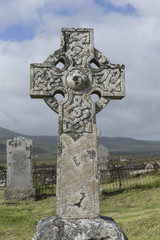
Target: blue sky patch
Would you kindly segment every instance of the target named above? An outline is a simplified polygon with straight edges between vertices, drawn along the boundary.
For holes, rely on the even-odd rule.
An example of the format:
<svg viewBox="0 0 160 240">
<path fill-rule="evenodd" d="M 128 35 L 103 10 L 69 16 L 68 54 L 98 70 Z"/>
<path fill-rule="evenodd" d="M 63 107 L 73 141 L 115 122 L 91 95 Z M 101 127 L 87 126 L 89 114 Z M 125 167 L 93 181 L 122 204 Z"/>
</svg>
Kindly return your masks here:
<svg viewBox="0 0 160 240">
<path fill-rule="evenodd" d="M 0 39 L 5 41 L 22 42 L 22 41 L 27 39 L 31 39 L 35 36 L 34 35 L 35 24 L 31 23 L 33 24 L 14 24 L 10 26 L 5 29 L 0 31 Z"/>
<path fill-rule="evenodd" d="M 94 0 L 96 4 L 103 8 L 104 12 L 116 12 L 126 15 L 137 15 L 137 13 L 136 8 L 135 8 L 130 4 L 129 3 L 124 5 L 125 6 L 116 6 L 112 4 L 107 2 L 104 0 Z"/>
</svg>

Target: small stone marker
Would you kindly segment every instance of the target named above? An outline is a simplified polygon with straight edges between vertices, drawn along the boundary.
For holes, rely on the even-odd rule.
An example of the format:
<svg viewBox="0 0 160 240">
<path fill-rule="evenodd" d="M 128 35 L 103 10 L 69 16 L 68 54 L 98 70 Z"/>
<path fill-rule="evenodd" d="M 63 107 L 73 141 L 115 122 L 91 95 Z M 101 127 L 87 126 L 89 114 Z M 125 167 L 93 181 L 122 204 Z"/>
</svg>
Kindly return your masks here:
<svg viewBox="0 0 160 240">
<path fill-rule="evenodd" d="M 107 160 L 109 156 L 109 152 L 107 148 L 103 145 L 98 145 L 98 159 L 99 157 L 101 161 L 102 158 L 105 158 Z"/>
<path fill-rule="evenodd" d="M 16 137 L 18 138 L 11 139 L 7 141 L 7 188 L 4 189 L 4 199 L 7 200 L 17 200 L 30 199 L 34 199 L 35 197 L 35 190 L 33 187 L 33 142 L 32 140 L 21 137 Z"/>
<path fill-rule="evenodd" d="M 56 206 L 56 219 L 61 219 L 60 225 L 66 224 L 64 219 L 76 219 L 84 219 L 91 220 L 91 227 L 94 218 L 99 218 L 99 191 L 97 161 L 97 139 L 96 114 L 102 110 L 107 105 L 111 99 L 119 99 L 124 97 L 124 65 L 112 64 L 99 51 L 94 48 L 93 29 L 86 29 L 62 28 L 61 44 L 61 48 L 50 55 L 44 63 L 40 64 L 31 64 L 31 72 L 30 95 L 33 98 L 43 98 L 50 108 L 59 114 L 59 126 L 57 166 L 57 182 L 56 195 L 57 199 Z M 74 234 L 69 238 L 65 238 L 63 234 L 57 235 L 47 239 L 83 239 L 81 238 L 74 238 Z M 59 102 L 55 99 L 58 93 L 64 96 L 63 100 Z M 92 100 L 92 94 L 98 95 L 99 99 L 96 103 Z M 43 239 L 44 235 L 36 235 L 35 239 Z M 59 63 L 64 66 L 59 68 Z"/>
<path fill-rule="evenodd" d="M 100 196 L 102 193 L 102 188 L 101 179 L 103 179 L 110 178 L 110 174 L 109 170 L 106 169 L 108 169 L 107 164 L 109 156 L 109 152 L 107 148 L 103 145 L 98 145 L 98 166 L 99 176 L 99 180 Z"/>
</svg>

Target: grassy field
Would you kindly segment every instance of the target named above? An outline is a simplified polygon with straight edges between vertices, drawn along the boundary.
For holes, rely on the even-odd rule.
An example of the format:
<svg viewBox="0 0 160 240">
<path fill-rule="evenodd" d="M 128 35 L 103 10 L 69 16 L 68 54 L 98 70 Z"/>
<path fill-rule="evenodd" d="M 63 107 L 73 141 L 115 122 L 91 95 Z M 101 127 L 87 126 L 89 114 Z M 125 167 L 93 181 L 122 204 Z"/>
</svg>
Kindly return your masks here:
<svg viewBox="0 0 160 240">
<path fill-rule="evenodd" d="M 106 196 L 103 196 L 101 200 L 101 214 L 108 216 L 113 217 L 122 228 L 130 240 L 160 240 L 160 202 L 159 198 L 160 194 L 160 188 L 149 188 L 144 189 L 138 188 L 140 189 L 134 189 L 122 192 L 123 193 Z"/>
<path fill-rule="evenodd" d="M 114 218 L 117 223 L 121 226 L 123 230 L 126 234 L 129 240 L 160 240 L 160 188 L 153 187 L 151 188 L 143 188 L 126 190 L 120 193 L 113 194 L 102 196 L 100 201 L 101 215 L 108 216 Z M 0 240 L 31 240 L 34 234 L 37 223 L 40 219 L 48 217 L 55 215 L 55 197 L 50 197 L 44 200 L 39 201 L 35 202 L 32 201 L 6 202 L 3 201 L 3 188 L 0 188 Z"/>
<path fill-rule="evenodd" d="M 10 201 L 4 202 L 3 199 L 3 188 L 0 188 L 0 240 L 31 240 L 34 234 L 37 223 L 40 219 L 55 215 L 55 197 L 51 197 L 44 200 L 38 201 L 20 201 L 14 202 L 16 201 Z"/>
</svg>

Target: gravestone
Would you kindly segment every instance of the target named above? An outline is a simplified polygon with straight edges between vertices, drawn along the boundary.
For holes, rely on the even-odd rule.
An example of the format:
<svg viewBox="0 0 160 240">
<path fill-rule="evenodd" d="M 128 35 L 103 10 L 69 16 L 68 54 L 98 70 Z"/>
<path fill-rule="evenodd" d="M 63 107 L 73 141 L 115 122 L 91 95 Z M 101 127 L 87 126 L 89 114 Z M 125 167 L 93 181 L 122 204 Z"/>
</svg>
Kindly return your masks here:
<svg viewBox="0 0 160 240">
<path fill-rule="evenodd" d="M 109 159 L 109 152 L 107 148 L 103 145 L 98 145 L 98 166 L 99 176 L 99 180 L 100 196 L 102 193 L 102 189 L 103 191 L 102 186 L 104 185 L 100 183 L 103 182 L 104 179 L 109 179 L 110 177 L 110 172 L 108 168 L 108 164 L 107 164 L 109 160 L 108 157 Z"/>
<path fill-rule="evenodd" d="M 31 98 L 43 98 L 50 108 L 59 114 L 58 146 L 57 163 L 56 207 L 56 217 L 42 222 L 38 225 L 36 234 L 34 239 L 90 239 L 93 228 L 97 229 L 99 225 L 103 225 L 107 224 L 107 220 L 99 216 L 99 194 L 97 150 L 97 139 L 96 114 L 102 110 L 107 105 L 111 99 L 120 99 L 124 97 L 124 65 L 112 64 L 99 51 L 94 48 L 93 29 L 86 29 L 62 28 L 61 48 L 52 54 L 41 64 L 31 64 L 31 71 L 30 94 Z M 82 225 L 87 223 L 90 230 L 86 233 L 79 229 L 83 229 Z M 58 102 L 56 98 L 57 93 L 63 95 L 64 99 Z M 96 102 L 92 101 L 92 94 L 96 94 L 100 99 Z M 117 234 L 123 235 L 113 224 L 116 229 Z M 83 221 L 78 221 L 78 219 L 87 219 Z M 83 234 L 86 238 L 81 238 Z M 122 237 L 116 239 L 126 239 Z M 101 239 L 96 237 L 93 239 Z"/>
<path fill-rule="evenodd" d="M 13 139 L 9 139 L 7 142 L 7 186 L 4 190 L 4 199 L 7 200 L 15 200 L 34 199 L 35 197 L 35 190 L 33 187 L 33 141 L 22 137 L 18 137 Z"/>
<path fill-rule="evenodd" d="M 104 158 L 105 158 L 107 162 L 109 156 L 109 152 L 107 148 L 103 145 L 101 144 L 102 145 L 98 145 L 98 158 L 100 158 L 100 160 Z"/>
</svg>

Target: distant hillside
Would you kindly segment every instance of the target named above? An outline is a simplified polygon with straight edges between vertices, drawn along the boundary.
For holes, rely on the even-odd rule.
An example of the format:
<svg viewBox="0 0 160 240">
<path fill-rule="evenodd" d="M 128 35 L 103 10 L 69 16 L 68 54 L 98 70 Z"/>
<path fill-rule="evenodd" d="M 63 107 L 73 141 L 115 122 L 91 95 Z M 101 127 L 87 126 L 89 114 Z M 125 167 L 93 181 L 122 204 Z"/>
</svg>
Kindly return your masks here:
<svg viewBox="0 0 160 240">
<path fill-rule="evenodd" d="M 34 136 L 26 135 L 8 130 L 0 127 L 0 163 L 6 163 L 6 140 L 20 136 L 22 136 L 33 140 L 34 142 L 34 157 L 35 161 L 52 161 L 56 162 L 57 140 L 57 136 Z M 110 153 L 111 154 L 123 154 L 131 152 L 143 152 L 156 151 L 160 151 L 160 141 L 150 141 L 138 140 L 130 138 L 114 137 L 115 138 L 107 137 L 103 137 L 100 139 L 98 139 L 98 144 L 102 144 L 102 145 L 106 146 Z"/>
<path fill-rule="evenodd" d="M 11 131 L 7 129 L 0 127 L 0 138 L 8 139 L 13 138 L 20 136 L 28 138 L 33 140 L 34 141 L 42 142 L 52 144 L 57 144 L 57 136 L 37 136 L 27 135 L 20 133 L 16 133 L 18 132 Z"/>
<path fill-rule="evenodd" d="M 152 141 L 138 140 L 130 138 L 114 137 L 115 138 L 107 137 L 103 137 L 100 139 L 98 139 L 98 144 L 101 144 L 107 147 L 110 153 L 126 153 L 137 152 L 135 153 L 142 152 L 159 151 L 160 151 L 160 141 Z"/>
</svg>

